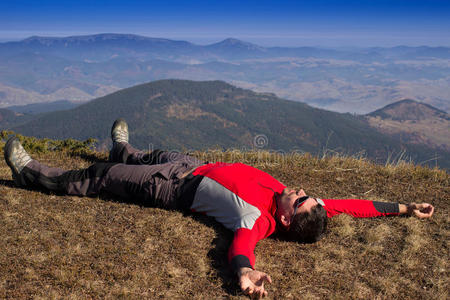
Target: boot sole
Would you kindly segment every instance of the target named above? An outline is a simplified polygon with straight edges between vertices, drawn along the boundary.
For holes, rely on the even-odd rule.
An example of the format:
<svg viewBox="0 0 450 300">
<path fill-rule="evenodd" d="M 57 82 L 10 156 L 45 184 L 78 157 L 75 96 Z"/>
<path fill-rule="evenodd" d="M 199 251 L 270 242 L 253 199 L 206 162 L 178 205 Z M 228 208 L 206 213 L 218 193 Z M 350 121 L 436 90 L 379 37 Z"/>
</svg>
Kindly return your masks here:
<svg viewBox="0 0 450 300">
<path fill-rule="evenodd" d="M 12 170 L 14 170 L 14 173 L 16 173 L 15 169 L 10 158 L 10 153 L 11 155 L 13 141 L 18 140 L 18 138 L 17 137 L 13 137 L 9 139 L 5 145 L 4 150 L 4 157 L 7 164 L 11 169 Z"/>
</svg>

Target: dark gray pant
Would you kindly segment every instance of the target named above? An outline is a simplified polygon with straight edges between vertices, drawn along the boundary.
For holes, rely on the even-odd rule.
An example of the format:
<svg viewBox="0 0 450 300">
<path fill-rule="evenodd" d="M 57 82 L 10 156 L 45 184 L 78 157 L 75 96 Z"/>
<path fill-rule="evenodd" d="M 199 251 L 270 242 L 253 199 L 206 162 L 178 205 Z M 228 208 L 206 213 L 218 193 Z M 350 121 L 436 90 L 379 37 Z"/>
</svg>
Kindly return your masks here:
<svg viewBox="0 0 450 300">
<path fill-rule="evenodd" d="M 193 157 L 175 152 L 157 150 L 147 153 L 137 150 L 127 143 L 116 143 L 110 153 L 110 163 L 96 163 L 85 169 L 65 171 L 59 168 L 51 168 L 33 160 L 23 169 L 20 175 L 22 183 L 27 186 L 41 188 L 50 191 L 60 192 L 71 195 L 86 196 L 96 196 L 102 191 L 108 192 L 124 198 L 139 202 L 146 205 L 171 209 L 176 209 L 182 207 L 177 201 L 177 189 L 182 182 L 182 175 L 191 169 L 204 163 Z"/>
</svg>

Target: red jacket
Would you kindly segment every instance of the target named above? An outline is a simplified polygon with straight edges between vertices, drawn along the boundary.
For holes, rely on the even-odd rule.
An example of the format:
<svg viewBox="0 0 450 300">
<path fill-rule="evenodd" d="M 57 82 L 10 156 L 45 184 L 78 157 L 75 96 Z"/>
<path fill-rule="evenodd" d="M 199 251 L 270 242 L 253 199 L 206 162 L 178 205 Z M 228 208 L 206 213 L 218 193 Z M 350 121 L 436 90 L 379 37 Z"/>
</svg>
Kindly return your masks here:
<svg viewBox="0 0 450 300">
<path fill-rule="evenodd" d="M 281 194 L 285 186 L 268 174 L 253 167 L 240 163 L 215 163 L 198 167 L 192 175 L 204 177 L 197 189 L 191 209 L 205 214 L 214 217 L 226 227 L 234 231 L 234 238 L 228 253 L 228 258 L 234 271 L 244 266 L 254 268 L 255 260 L 254 249 L 258 241 L 267 237 L 275 231 L 276 227 L 275 213 L 276 209 L 276 193 Z M 342 213 L 350 214 L 356 217 L 372 217 L 393 214 L 398 214 L 398 204 L 378 202 L 366 200 L 346 199 L 342 200 L 332 199 L 321 199 L 329 217 Z"/>
<path fill-rule="evenodd" d="M 244 267 L 254 267 L 255 260 L 254 249 L 258 241 L 267 237 L 275 231 L 276 223 L 274 216 L 276 210 L 275 193 L 281 193 L 285 186 L 268 174 L 250 166 L 239 163 L 217 163 L 201 166 L 194 171 L 193 175 L 200 175 L 213 180 L 221 185 L 251 206 L 255 207 L 260 213 L 249 229 L 248 226 L 235 226 L 238 228 L 231 228 L 234 232 L 234 238 L 228 253 L 228 257 L 233 269 Z M 210 215 L 215 216 L 206 209 L 200 211 Z M 219 199 L 211 199 L 211 201 L 216 201 Z M 247 218 L 248 214 L 242 218 Z"/>
</svg>

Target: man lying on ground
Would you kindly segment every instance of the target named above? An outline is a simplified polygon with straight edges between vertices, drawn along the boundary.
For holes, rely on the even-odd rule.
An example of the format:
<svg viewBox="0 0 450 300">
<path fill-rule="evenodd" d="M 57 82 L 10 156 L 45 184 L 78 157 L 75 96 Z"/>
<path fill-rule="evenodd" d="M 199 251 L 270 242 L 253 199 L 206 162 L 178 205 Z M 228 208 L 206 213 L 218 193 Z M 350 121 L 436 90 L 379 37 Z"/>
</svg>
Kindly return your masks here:
<svg viewBox="0 0 450 300">
<path fill-rule="evenodd" d="M 238 277 L 240 286 L 244 293 L 259 298 L 268 295 L 263 284 L 272 282 L 269 275 L 254 268 L 255 262 L 254 249 L 258 241 L 267 237 L 276 231 L 280 232 L 289 239 L 301 242 L 315 242 L 321 238 L 327 227 L 327 218 L 343 213 L 358 217 L 373 217 L 397 215 L 413 215 L 419 218 L 428 218 L 433 215 L 434 207 L 427 203 L 403 205 L 403 204 L 351 199 L 320 199 L 307 196 L 303 190 L 296 191 L 287 187 L 265 172 L 241 163 L 205 163 L 193 157 L 179 153 L 157 150 L 147 153 L 135 149 L 128 142 L 128 126 L 122 118 L 114 122 L 111 132 L 113 143 L 108 163 L 96 163 L 85 169 L 65 171 L 61 169 L 48 167 L 31 158 L 15 137 L 10 138 L 4 148 L 5 159 L 12 171 L 13 178 L 17 185 L 79 196 L 96 196 L 101 190 L 126 198 L 131 198 L 145 205 L 162 208 L 203 213 L 212 217 L 234 232 L 234 238 L 228 252 L 228 258 L 232 269 Z"/>
</svg>

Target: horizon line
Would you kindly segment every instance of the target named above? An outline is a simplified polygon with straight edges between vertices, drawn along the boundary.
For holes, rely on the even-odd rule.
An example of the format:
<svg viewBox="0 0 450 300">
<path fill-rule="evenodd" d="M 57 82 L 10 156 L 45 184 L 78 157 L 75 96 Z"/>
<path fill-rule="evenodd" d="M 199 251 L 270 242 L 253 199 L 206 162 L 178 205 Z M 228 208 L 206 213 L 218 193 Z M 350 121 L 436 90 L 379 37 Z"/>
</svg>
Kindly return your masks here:
<svg viewBox="0 0 450 300">
<path fill-rule="evenodd" d="M 380 43 L 369 45 L 361 45 L 361 43 L 349 43 L 341 42 L 340 45 L 326 45 L 326 40 L 330 41 L 330 38 L 315 38 L 315 40 L 324 40 L 325 44 L 316 42 L 315 43 L 300 45 L 263 45 L 253 41 L 245 40 L 245 38 L 256 40 L 277 40 L 281 39 L 293 42 L 297 39 L 314 39 L 313 37 L 297 36 L 284 36 L 284 37 L 269 35 L 271 36 L 252 36 L 240 37 L 240 38 L 231 36 L 227 37 L 209 36 L 199 36 L 171 37 L 153 36 L 140 33 L 103 32 L 91 33 L 57 34 L 48 33 L 42 34 L 33 34 L 20 37 L 2 37 L 0 29 L 0 44 L 3 44 L 13 42 L 20 42 L 32 38 L 42 38 L 59 39 L 91 36 L 112 35 L 129 35 L 143 38 L 156 39 L 175 41 L 182 41 L 190 43 L 194 45 L 203 46 L 211 45 L 223 42 L 227 40 L 237 40 L 245 43 L 249 43 L 260 47 L 267 48 L 277 47 L 290 48 L 312 47 L 333 48 L 373 48 L 377 47 L 384 48 L 409 47 L 426 47 L 437 48 L 442 47 L 449 48 L 450 44 L 444 44 L 407 43 L 401 43 L 389 45 L 380 45 Z M 206 43 L 200 43 L 192 40 L 203 40 L 212 40 Z M 346 38 L 334 38 L 333 41 L 341 41 Z"/>
</svg>

